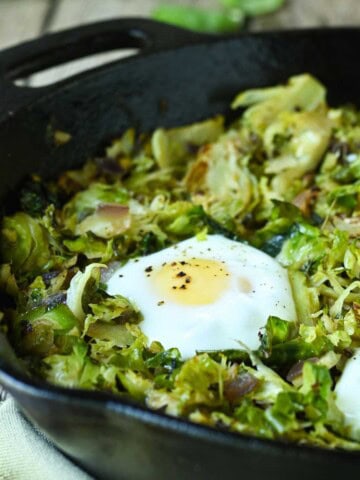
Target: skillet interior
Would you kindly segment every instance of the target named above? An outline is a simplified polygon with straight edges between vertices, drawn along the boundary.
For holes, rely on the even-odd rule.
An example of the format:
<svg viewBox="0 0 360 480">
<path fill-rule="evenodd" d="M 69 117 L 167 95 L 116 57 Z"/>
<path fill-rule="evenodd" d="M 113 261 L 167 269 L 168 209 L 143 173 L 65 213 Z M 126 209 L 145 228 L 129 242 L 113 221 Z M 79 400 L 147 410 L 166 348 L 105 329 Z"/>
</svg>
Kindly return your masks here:
<svg viewBox="0 0 360 480">
<path fill-rule="evenodd" d="M 102 144 L 132 125 L 139 131 L 148 131 L 160 125 L 170 126 L 188 123 L 219 113 L 228 113 L 228 103 L 238 91 L 249 87 L 276 84 L 295 74 L 310 71 L 328 87 L 330 104 L 353 102 L 360 105 L 360 69 L 358 62 L 359 29 L 316 30 L 245 35 L 235 38 L 212 39 L 191 34 L 187 41 L 185 33 L 148 22 L 133 20 L 129 23 L 118 21 L 117 25 L 135 26 L 142 35 L 128 35 L 126 46 L 139 46 L 145 48 L 144 54 L 79 76 L 50 88 L 20 91 L 10 85 L 10 80 L 21 72 L 30 72 L 33 68 L 24 55 L 30 48 L 22 50 L 23 69 L 21 62 L 9 67 L 8 58 L 17 57 L 10 52 L 0 55 L 0 71 L 3 75 L 0 85 L 0 196 L 7 197 L 10 208 L 16 204 L 16 186 L 27 173 L 38 172 L 48 177 L 80 163 L 90 156 L 98 154 Z M 285 478 L 288 474 L 295 480 L 306 476 L 311 479 L 358 473 L 360 456 L 302 448 L 226 434 L 166 417 L 116 400 L 106 395 L 84 392 L 69 392 L 27 380 L 16 368 L 16 364 L 4 341 L 0 338 L 0 380 L 13 395 L 28 417 L 41 427 L 57 445 L 91 472 L 102 478 L 146 479 L 171 477 L 208 479 L 232 476 L 236 473 L 260 480 L 264 475 Z M 51 138 L 51 128 L 70 132 L 73 140 L 61 147 L 55 147 Z M 49 38 L 35 42 L 32 47 L 43 51 L 43 60 L 57 41 Z M 85 40 L 79 29 L 72 32 L 73 43 Z M 101 27 L 102 34 L 110 29 L 110 23 Z"/>
</svg>

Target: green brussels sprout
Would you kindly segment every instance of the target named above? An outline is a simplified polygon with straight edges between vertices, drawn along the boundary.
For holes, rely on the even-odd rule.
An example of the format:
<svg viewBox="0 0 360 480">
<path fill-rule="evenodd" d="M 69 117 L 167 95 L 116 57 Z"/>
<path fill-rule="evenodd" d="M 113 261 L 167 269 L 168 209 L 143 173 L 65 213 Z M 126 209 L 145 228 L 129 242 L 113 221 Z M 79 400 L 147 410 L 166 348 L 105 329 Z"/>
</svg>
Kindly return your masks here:
<svg viewBox="0 0 360 480">
<path fill-rule="evenodd" d="M 49 244 L 46 231 L 41 225 L 39 221 L 24 213 L 20 212 L 12 216 L 4 218 L 2 226 L 0 242 L 0 252 L 3 262 L 11 264 L 14 271 L 35 274 L 45 269 L 50 260 L 50 255 Z"/>
<path fill-rule="evenodd" d="M 19 316 L 16 321 L 13 327 L 13 334 L 17 344 L 18 349 L 24 354 L 31 354 L 37 356 L 46 356 L 51 351 L 55 352 L 59 350 L 58 346 L 65 347 L 61 342 L 56 346 L 56 338 L 70 333 L 76 336 L 79 336 L 78 321 L 67 306 L 63 304 L 57 304 L 54 308 L 50 309 L 44 306 L 36 308 Z"/>
</svg>

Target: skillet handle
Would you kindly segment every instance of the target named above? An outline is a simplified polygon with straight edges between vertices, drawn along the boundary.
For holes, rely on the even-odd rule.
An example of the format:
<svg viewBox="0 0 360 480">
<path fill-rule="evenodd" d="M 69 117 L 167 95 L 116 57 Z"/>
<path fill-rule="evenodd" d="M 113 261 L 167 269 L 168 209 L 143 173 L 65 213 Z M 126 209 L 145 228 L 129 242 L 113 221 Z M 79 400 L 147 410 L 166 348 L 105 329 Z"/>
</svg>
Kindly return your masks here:
<svg viewBox="0 0 360 480">
<path fill-rule="evenodd" d="M 35 100 L 47 91 L 54 90 L 56 84 L 40 88 L 18 87 L 14 85 L 13 81 L 39 71 L 93 54 L 121 48 L 138 48 L 143 54 L 177 47 L 209 38 L 208 36 L 147 19 L 139 18 L 122 18 L 78 27 L 47 35 L 0 52 L 0 118 L 9 113 L 11 114 Z"/>
</svg>

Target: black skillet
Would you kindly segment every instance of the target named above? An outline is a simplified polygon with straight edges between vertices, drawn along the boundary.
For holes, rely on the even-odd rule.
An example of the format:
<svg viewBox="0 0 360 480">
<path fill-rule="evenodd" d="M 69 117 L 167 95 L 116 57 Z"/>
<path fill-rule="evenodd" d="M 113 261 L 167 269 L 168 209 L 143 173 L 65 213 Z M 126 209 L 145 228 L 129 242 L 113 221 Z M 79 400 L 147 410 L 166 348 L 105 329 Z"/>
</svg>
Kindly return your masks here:
<svg viewBox="0 0 360 480">
<path fill-rule="evenodd" d="M 310 71 L 328 86 L 330 102 L 337 104 L 347 102 L 360 103 L 360 29 L 314 30 L 244 35 L 233 38 L 211 38 L 140 19 L 123 19 L 82 27 L 45 37 L 0 53 L 0 196 L 11 200 L 10 208 L 16 205 L 16 186 L 27 173 L 36 172 L 49 176 L 82 162 L 87 158 L 98 153 L 104 143 L 131 125 L 142 131 L 148 131 L 159 125 L 170 126 L 188 123 L 219 113 L 228 114 L 228 103 L 238 91 L 250 87 L 276 84 L 295 74 Z M 13 396 L 27 417 L 41 428 L 57 446 L 95 476 L 106 479 L 209 479 L 228 478 L 313 480 L 355 476 L 360 470 L 360 454 L 333 452 L 261 440 L 217 431 L 165 416 L 105 394 L 67 390 L 46 385 L 28 378 L 21 370 L 5 338 L 0 336 L 0 381 Z M 140 51 L 139 55 L 83 74 L 51 86 L 37 89 L 14 87 L 13 80 L 54 65 L 97 52 L 136 46 Z M 53 128 L 71 132 L 72 140 L 62 147 L 55 147 L 50 134 Z"/>
</svg>

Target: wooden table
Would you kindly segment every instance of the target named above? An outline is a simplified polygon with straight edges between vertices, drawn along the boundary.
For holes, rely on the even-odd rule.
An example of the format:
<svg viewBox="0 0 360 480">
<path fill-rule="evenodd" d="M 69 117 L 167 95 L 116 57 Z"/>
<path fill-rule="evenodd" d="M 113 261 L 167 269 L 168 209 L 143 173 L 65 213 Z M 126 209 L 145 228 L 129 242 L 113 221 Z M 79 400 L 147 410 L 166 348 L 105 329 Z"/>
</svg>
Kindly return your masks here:
<svg viewBox="0 0 360 480">
<path fill-rule="evenodd" d="M 153 8 L 160 3 L 172 3 L 193 4 L 205 6 L 218 6 L 217 0 L 0 0 L 0 49 L 36 36 L 43 32 L 47 14 L 53 5 L 57 8 L 54 16 L 46 27 L 46 30 L 57 30 L 83 23 L 122 16 L 148 16 Z M 286 7 L 275 14 L 256 19 L 251 26 L 252 30 L 281 28 L 288 28 L 321 25 L 360 25 L 360 0 L 287 0 Z"/>
</svg>

